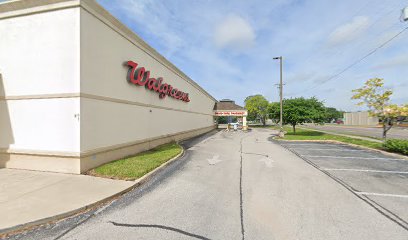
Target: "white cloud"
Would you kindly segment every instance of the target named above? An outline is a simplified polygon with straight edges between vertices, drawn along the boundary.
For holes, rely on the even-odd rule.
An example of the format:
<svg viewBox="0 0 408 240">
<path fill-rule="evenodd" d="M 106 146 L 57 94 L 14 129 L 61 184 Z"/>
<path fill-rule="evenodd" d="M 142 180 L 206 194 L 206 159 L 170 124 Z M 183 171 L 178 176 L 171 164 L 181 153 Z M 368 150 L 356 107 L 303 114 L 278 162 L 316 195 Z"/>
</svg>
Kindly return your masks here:
<svg viewBox="0 0 408 240">
<path fill-rule="evenodd" d="M 142 28 L 152 36 L 165 50 L 165 55 L 170 56 L 184 46 L 184 42 L 171 26 L 177 24 L 171 11 L 164 4 L 150 0 L 118 0 L 118 6 L 124 14 L 136 24 L 135 26 L 140 32 Z"/>
<path fill-rule="evenodd" d="M 255 41 L 255 35 L 254 31 L 251 26 L 246 20 L 239 16 L 235 15 L 229 15 L 216 27 L 214 36 L 215 44 L 220 48 L 228 48 L 240 51 L 245 50 L 253 46 Z"/>
<path fill-rule="evenodd" d="M 330 34 L 329 39 L 329 45 L 332 46 L 339 45 L 350 42 L 358 38 L 368 29 L 370 22 L 369 18 L 365 16 L 359 16 L 354 18 L 351 22 L 345 24 L 338 27 Z"/>
<path fill-rule="evenodd" d="M 127 14 L 131 14 L 136 16 L 134 17 L 141 16 L 145 16 L 146 11 L 152 3 L 150 0 L 136 0 L 138 1 L 133 0 L 129 0 L 129 1 L 120 2 L 122 7 L 124 7 L 124 10 L 128 11 Z"/>
<path fill-rule="evenodd" d="M 373 68 L 376 69 L 386 69 L 391 68 L 404 67 L 408 66 L 408 59 L 406 55 L 405 54 L 389 59 L 388 59 L 380 64 L 379 64 Z"/>
</svg>

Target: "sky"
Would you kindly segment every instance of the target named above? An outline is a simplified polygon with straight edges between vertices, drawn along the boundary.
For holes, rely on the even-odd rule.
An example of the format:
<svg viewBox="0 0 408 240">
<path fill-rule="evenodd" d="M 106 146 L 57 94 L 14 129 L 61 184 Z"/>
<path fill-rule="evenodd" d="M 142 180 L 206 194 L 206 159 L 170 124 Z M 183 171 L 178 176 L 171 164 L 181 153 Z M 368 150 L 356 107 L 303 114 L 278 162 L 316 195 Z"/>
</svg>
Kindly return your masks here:
<svg viewBox="0 0 408 240">
<path fill-rule="evenodd" d="M 351 90 L 361 87 L 367 79 L 376 77 L 384 79 L 386 87 L 393 90 L 392 102 L 399 104 L 408 103 L 408 30 L 342 74 L 335 76 L 340 72 L 378 47 L 408 26 L 408 22 L 400 22 L 401 9 L 408 6 L 408 0 L 346 0 L 338 1 L 316 0 L 136 0 L 96 0 L 103 6 L 144 40 L 217 99 L 229 98 L 242 105 L 245 98 L 250 95 L 262 94 L 270 101 L 279 101 L 279 93 L 276 85 L 280 77 L 279 62 L 274 57 L 283 56 L 284 98 L 301 97 L 316 97 L 328 106 L 347 111 L 364 110 L 364 107 L 356 106 L 356 101 L 350 99 L 352 95 Z"/>
</svg>

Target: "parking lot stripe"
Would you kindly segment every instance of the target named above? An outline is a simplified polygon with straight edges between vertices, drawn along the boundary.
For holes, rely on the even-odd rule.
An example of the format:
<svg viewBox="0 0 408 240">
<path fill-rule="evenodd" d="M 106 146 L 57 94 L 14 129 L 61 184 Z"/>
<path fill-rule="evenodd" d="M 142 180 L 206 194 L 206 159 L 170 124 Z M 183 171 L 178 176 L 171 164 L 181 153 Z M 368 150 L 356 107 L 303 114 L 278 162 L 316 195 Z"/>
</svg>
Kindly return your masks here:
<svg viewBox="0 0 408 240">
<path fill-rule="evenodd" d="M 359 195 L 373 196 L 377 196 L 392 197 L 404 198 L 408 198 L 408 195 L 404 195 L 392 194 L 386 194 L 378 193 L 362 192 L 354 192 Z"/>
<path fill-rule="evenodd" d="M 315 148 L 317 149 L 310 148 L 312 149 L 308 148 L 296 148 L 296 150 L 300 150 L 317 151 L 336 151 L 353 152 L 358 152 L 365 151 L 365 150 L 349 149 L 337 149 L 339 148 L 325 149 L 326 148 L 321 149 Z"/>
<path fill-rule="evenodd" d="M 357 169 L 341 169 L 325 168 L 321 168 L 321 170 L 328 171 L 347 171 L 364 172 L 382 173 L 405 174 L 408 174 L 408 172 L 400 171 L 395 171 L 379 170 L 375 170 Z"/>
<path fill-rule="evenodd" d="M 289 146 L 316 146 L 320 145 L 327 146 L 327 144 L 318 143 L 314 144 L 306 143 L 302 143 L 300 144 L 284 144 L 282 145 Z M 335 146 L 347 146 L 349 145 L 341 144 L 335 144 Z"/>
<path fill-rule="evenodd" d="M 352 159 L 357 159 L 378 160 L 382 160 L 399 161 L 408 161 L 405 159 L 387 158 L 375 157 L 361 157 L 343 156 L 327 156 L 309 155 L 302 155 L 303 157 L 320 158 L 335 158 Z"/>
<path fill-rule="evenodd" d="M 381 214 L 406 230 L 408 230 L 408 223 L 400 217 L 391 211 L 389 210 L 384 206 L 379 204 L 367 196 L 358 193 L 365 193 L 363 192 L 357 192 L 354 188 L 337 177 L 331 172 L 327 171 L 323 171 L 318 164 L 296 151 L 292 148 L 283 143 L 279 143 L 280 145 L 293 153 L 302 159 L 313 167 L 317 169 L 331 178 L 360 199 L 365 202 L 372 207 Z"/>
</svg>

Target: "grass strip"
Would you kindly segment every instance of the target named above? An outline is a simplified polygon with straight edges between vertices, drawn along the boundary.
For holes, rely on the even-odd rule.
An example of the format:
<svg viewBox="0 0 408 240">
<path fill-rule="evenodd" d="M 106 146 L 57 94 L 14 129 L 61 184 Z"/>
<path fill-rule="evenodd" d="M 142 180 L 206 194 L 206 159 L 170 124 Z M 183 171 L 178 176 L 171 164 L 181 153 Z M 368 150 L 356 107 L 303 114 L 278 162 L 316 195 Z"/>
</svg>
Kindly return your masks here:
<svg viewBox="0 0 408 240">
<path fill-rule="evenodd" d="M 329 135 L 331 130 L 332 133 L 333 131 L 333 135 L 336 135 L 336 133 L 338 134 L 342 134 L 351 136 L 367 138 L 371 139 L 378 140 L 382 141 L 382 138 L 375 137 L 363 135 L 360 135 L 347 132 L 343 133 L 339 132 L 335 132 L 334 130 L 315 129 L 311 128 L 308 126 L 301 126 L 301 128 L 305 128 L 316 131 L 327 132 Z"/>
<path fill-rule="evenodd" d="M 292 128 L 290 127 L 285 126 L 283 130 L 287 132 L 285 135 L 283 139 L 286 140 L 333 140 L 367 147 L 382 150 L 384 150 L 383 145 L 382 143 L 367 140 L 348 137 L 330 134 L 312 130 L 300 129 L 296 129 L 296 133 L 294 133 Z M 276 127 L 272 128 L 276 129 Z"/>
<path fill-rule="evenodd" d="M 114 179 L 127 180 L 134 180 L 139 178 L 150 172 L 164 163 L 173 158 L 182 152 L 182 148 L 178 144 L 174 143 L 170 143 L 158 147 L 138 154 L 134 156 L 128 157 L 105 164 L 94 169 L 88 172 L 89 175 Z"/>
</svg>

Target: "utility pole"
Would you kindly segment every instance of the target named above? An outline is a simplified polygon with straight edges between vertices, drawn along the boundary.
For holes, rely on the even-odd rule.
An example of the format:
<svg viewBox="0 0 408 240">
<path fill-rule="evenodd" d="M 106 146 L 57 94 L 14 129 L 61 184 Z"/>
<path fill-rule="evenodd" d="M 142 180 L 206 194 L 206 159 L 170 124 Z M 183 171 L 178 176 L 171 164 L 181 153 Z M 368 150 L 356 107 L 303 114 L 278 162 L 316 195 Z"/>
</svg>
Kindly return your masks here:
<svg viewBox="0 0 408 240">
<path fill-rule="evenodd" d="M 283 124 L 283 68 L 283 57 L 281 56 L 279 57 L 272 58 L 275 60 L 280 60 L 280 82 L 279 86 L 280 94 L 280 128 L 279 137 L 284 137 Z"/>
</svg>

